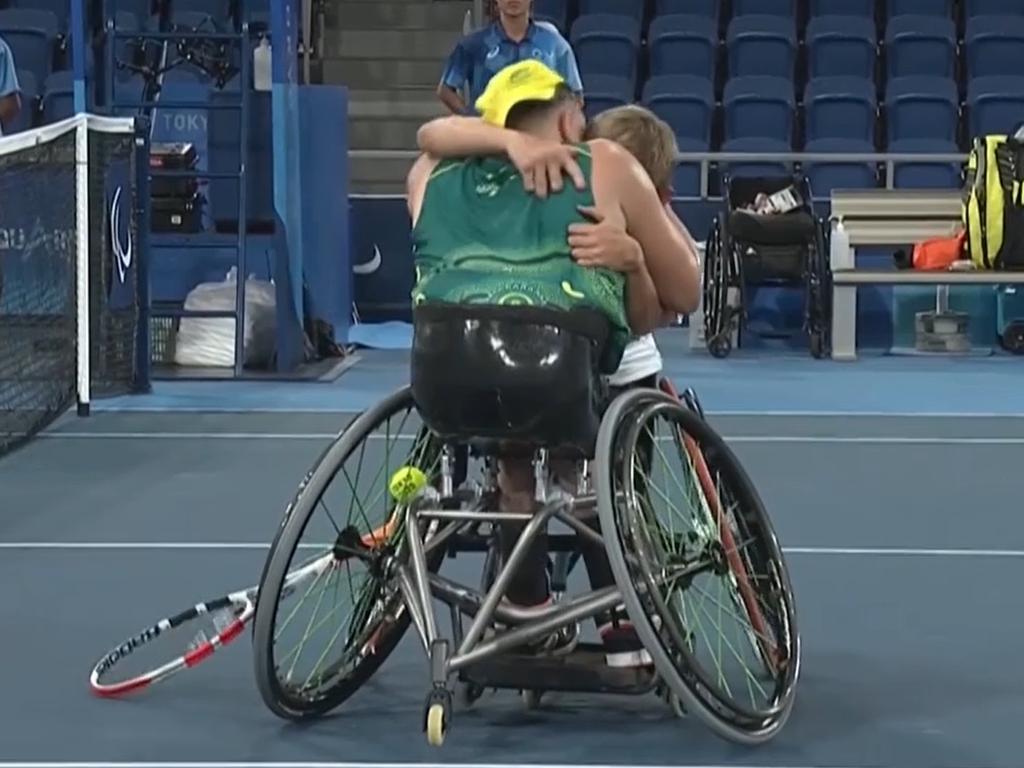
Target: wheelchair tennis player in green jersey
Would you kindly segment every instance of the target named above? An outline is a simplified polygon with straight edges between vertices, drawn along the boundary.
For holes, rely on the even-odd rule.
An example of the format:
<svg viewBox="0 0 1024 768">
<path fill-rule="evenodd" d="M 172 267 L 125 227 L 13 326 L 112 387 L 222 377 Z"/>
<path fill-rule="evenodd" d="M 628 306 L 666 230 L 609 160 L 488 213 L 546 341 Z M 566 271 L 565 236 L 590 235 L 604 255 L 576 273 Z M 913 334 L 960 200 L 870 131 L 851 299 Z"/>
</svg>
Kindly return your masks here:
<svg viewBox="0 0 1024 768">
<path fill-rule="evenodd" d="M 699 299 L 699 273 L 691 239 L 668 212 L 648 173 L 628 151 L 608 140 L 582 141 L 587 124 L 579 101 L 555 72 L 536 60 L 526 60 L 498 72 L 476 104 L 485 125 L 493 128 L 494 145 L 485 148 L 487 133 L 472 125 L 476 142 L 484 139 L 476 156 L 442 159 L 424 153 L 408 175 L 408 205 L 413 224 L 416 276 L 413 297 L 417 321 L 468 306 L 507 319 L 555 312 L 567 324 L 575 323 L 582 312 L 602 317 L 608 329 L 599 371 L 607 377 L 616 374 L 626 348 L 665 323 L 665 318 L 694 311 Z M 509 452 L 499 454 L 499 511 L 521 515 L 537 509 L 531 461 Z M 543 537 L 539 536 L 513 577 L 505 596 L 514 606 L 541 606 L 552 598 Z M 641 666 L 651 662 L 621 607 L 596 619 L 609 666 Z M 587 541 L 581 548 L 592 586 L 597 590 L 614 583 L 603 548 Z M 587 248 L 578 248 L 576 259 L 569 244 L 570 228 L 596 219 L 601 222 Z M 523 151 L 539 152 L 533 159 L 508 158 L 508 128 L 537 140 Z M 507 558 L 522 531 L 523 523 L 503 523 L 500 534 L 502 555 Z M 587 254 L 617 252 L 616 269 L 593 265 Z M 573 640 L 563 635 L 547 639 L 538 650 L 550 653 Z M 554 467 L 562 482 L 575 483 L 570 471 Z M 562 168 L 572 171 L 571 183 L 562 183 Z M 533 165 L 538 171 L 524 176 L 519 169 Z M 458 131 L 460 118 L 453 118 L 452 129 Z"/>
</svg>

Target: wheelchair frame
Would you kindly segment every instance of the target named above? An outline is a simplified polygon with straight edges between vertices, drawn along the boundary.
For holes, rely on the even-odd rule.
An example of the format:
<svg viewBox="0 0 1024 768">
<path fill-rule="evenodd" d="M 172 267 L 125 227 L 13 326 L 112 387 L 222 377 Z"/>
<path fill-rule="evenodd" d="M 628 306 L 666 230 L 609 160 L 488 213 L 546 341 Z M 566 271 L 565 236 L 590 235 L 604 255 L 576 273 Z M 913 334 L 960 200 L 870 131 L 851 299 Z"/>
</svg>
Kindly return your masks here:
<svg viewBox="0 0 1024 768">
<path fill-rule="evenodd" d="M 611 498 L 607 473 L 595 472 L 596 492 L 587 472 L 597 461 L 579 460 L 578 484 L 574 494 L 554 482 L 549 470 L 551 451 L 539 447 L 533 452 L 534 491 L 540 510 L 519 515 L 487 509 L 497 487 L 497 458 L 484 454 L 484 481 L 472 488 L 455 488 L 455 446 L 433 437 L 440 452 L 440 472 L 434 486 L 426 486 L 397 513 L 404 524 L 392 550 L 377 557 L 367 549 L 368 562 L 389 585 L 380 627 L 402 625 L 396 636 L 384 640 L 385 651 L 361 658 L 368 670 L 346 674 L 355 679 L 355 688 L 303 705 L 274 701 L 276 683 L 266 683 L 268 671 L 273 676 L 273 631 L 278 593 L 265 587 L 269 572 L 282 580 L 303 529 L 326 486 L 346 456 L 365 440 L 365 428 L 396 408 L 408 394 L 397 393 L 357 419 L 325 453 L 303 483 L 268 556 L 260 586 L 258 602 L 254 624 L 257 680 L 262 697 L 276 714 L 293 720 L 316 716 L 340 704 L 377 669 L 402 637 L 406 620 L 414 626 L 429 662 L 431 685 L 424 707 L 423 727 L 432 746 L 443 743 L 452 715 L 452 677 L 464 684 L 537 692 L 540 687 L 473 680 L 472 667 L 624 604 L 654 663 L 653 668 L 613 669 L 604 665 L 605 679 L 598 684 L 545 686 L 546 690 L 632 694 L 661 693 L 678 715 L 690 711 L 720 736 L 735 743 L 758 744 L 774 737 L 788 719 L 800 666 L 800 646 L 785 563 L 763 508 L 765 547 L 778 568 L 788 612 L 784 616 L 788 655 L 781 694 L 761 713 L 731 704 L 734 721 L 727 721 L 717 710 L 720 693 L 704 691 L 698 696 L 689 686 L 710 685 L 700 670 L 678 668 L 677 651 L 664 648 L 647 622 L 637 591 L 727 566 L 728 555 L 720 542 L 712 541 L 625 594 L 622 585 L 625 553 L 609 554 L 617 584 L 562 600 L 557 588 L 554 602 L 537 608 L 515 607 L 501 601 L 511 579 L 531 543 L 554 519 L 564 523 L 573 533 L 549 536 L 549 552 L 578 552 L 577 536 L 608 546 L 601 534 L 584 522 L 598 511 L 607 526 L 600 499 Z M 461 551 L 489 551 L 481 589 L 474 589 L 439 575 L 435 559 Z M 513 521 L 526 523 L 507 559 L 490 580 L 488 576 L 495 550 L 479 532 L 480 526 Z M 695 395 L 645 391 L 631 393 L 634 403 L 646 409 L 677 407 L 704 425 Z M 602 419 L 601 432 L 608 445 L 631 400 L 630 392 L 616 398 Z M 435 598 L 449 607 L 452 627 L 452 641 L 439 633 Z M 516 653 L 516 680 L 523 680 L 524 666 L 544 664 L 550 657 Z M 347 548 L 342 530 L 334 551 Z M 468 629 L 463 632 L 463 614 L 472 618 Z M 278 550 L 287 548 L 287 558 L 282 563 Z M 740 481 L 749 483 L 739 468 Z"/>
</svg>

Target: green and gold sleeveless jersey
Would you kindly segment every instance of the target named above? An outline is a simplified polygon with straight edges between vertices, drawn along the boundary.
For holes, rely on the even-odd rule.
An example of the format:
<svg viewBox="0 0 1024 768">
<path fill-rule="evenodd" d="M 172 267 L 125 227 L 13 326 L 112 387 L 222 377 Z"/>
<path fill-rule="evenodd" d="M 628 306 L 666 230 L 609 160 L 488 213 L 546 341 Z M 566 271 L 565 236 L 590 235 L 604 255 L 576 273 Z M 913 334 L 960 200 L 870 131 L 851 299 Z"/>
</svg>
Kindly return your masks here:
<svg viewBox="0 0 1024 768">
<path fill-rule="evenodd" d="M 579 267 L 571 257 L 567 229 L 570 224 L 584 220 L 577 207 L 594 205 L 590 185 L 592 159 L 585 145 L 577 158 L 588 184 L 581 192 L 567 180 L 562 191 L 542 200 L 525 190 L 519 173 L 506 159 L 482 158 L 444 161 L 435 168 L 428 183 L 420 214 L 412 233 L 416 271 L 413 303 L 439 303 L 543 306 L 566 311 L 584 307 L 600 311 L 610 320 L 612 333 L 602 364 L 603 373 L 614 371 L 631 336 L 625 308 L 625 277 L 610 270 Z"/>
</svg>

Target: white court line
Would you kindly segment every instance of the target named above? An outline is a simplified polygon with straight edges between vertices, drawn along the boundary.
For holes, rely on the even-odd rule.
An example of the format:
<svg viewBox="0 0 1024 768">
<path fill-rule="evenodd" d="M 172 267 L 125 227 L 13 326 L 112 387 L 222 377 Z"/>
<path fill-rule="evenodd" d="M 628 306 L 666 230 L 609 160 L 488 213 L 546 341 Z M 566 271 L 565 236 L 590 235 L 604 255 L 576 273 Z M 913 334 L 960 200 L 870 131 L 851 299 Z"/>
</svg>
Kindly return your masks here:
<svg viewBox="0 0 1024 768">
<path fill-rule="evenodd" d="M 89 432 L 57 431 L 40 434 L 39 438 L 54 440 L 221 440 L 227 441 L 254 440 L 308 441 L 335 439 L 339 433 L 300 432 L 296 433 L 248 432 Z M 1024 437 L 920 437 L 898 436 L 850 436 L 734 435 L 723 435 L 723 439 L 732 443 L 761 443 L 860 444 L 981 445 L 1024 445 Z M 369 440 L 414 440 L 415 434 L 401 434 L 389 436 L 371 433 Z"/>
<path fill-rule="evenodd" d="M 139 551 L 154 550 L 187 551 L 255 551 L 269 549 L 269 543 L 257 542 L 65 542 L 26 541 L 22 542 L 0 542 L 0 550 L 76 550 Z M 787 555 L 832 556 L 903 556 L 926 557 L 996 558 L 1024 558 L 1024 550 L 1012 549 L 919 548 L 911 547 L 826 547 L 797 546 L 782 548 Z M 322 550 L 329 545 L 323 544 L 299 544 L 300 549 Z"/>
</svg>

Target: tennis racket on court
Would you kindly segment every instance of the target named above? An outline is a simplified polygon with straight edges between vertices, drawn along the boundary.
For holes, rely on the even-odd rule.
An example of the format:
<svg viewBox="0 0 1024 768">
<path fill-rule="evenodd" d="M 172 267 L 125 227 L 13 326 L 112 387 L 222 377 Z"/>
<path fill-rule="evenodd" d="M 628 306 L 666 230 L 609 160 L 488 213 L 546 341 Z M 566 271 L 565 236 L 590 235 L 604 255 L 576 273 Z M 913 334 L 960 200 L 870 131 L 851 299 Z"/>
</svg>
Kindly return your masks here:
<svg viewBox="0 0 1024 768">
<path fill-rule="evenodd" d="M 113 648 L 96 663 L 90 675 L 90 685 L 92 692 L 101 697 L 114 698 L 140 690 L 169 678 L 184 670 L 196 667 L 241 635 L 254 616 L 258 589 L 254 586 L 192 607 L 170 618 L 165 618 Z M 289 596 L 343 561 L 331 550 L 287 575 L 281 597 Z M 361 537 L 362 546 L 373 548 L 388 540 L 398 525 L 399 515 L 395 515 L 385 525 Z"/>
</svg>

